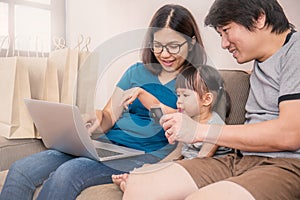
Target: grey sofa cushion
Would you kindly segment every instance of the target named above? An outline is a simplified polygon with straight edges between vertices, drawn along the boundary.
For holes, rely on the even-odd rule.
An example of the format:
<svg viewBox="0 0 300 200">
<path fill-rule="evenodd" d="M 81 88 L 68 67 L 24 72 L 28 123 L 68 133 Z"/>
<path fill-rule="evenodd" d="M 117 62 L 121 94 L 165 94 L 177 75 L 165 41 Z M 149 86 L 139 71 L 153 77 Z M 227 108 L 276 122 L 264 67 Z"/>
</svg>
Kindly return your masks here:
<svg viewBox="0 0 300 200">
<path fill-rule="evenodd" d="M 0 171 L 8 169 L 13 162 L 24 157 L 41 151 L 45 149 L 45 148 L 41 140 L 37 139 L 11 139 L 9 140 L 0 135 Z"/>
<path fill-rule="evenodd" d="M 244 71 L 240 70 L 219 70 L 220 73 L 223 78 L 225 83 L 225 87 L 230 97 L 231 101 L 231 108 L 229 116 L 225 119 L 226 124 L 240 124 L 244 123 L 245 119 L 245 106 L 248 96 L 250 85 L 249 80 L 250 74 Z"/>
</svg>

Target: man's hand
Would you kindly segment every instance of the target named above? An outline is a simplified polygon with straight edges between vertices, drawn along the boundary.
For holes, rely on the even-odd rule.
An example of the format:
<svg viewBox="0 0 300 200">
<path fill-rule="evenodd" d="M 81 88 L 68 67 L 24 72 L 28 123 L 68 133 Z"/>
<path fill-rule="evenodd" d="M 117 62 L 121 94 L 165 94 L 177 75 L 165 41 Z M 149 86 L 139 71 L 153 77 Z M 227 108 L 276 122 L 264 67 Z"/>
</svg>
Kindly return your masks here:
<svg viewBox="0 0 300 200">
<path fill-rule="evenodd" d="M 172 144 L 176 141 L 178 141 L 186 143 L 193 143 L 198 142 L 196 137 L 198 133 L 200 124 L 195 121 L 185 114 L 179 113 L 172 113 L 174 114 L 169 114 L 165 115 L 161 118 L 160 122 L 165 131 L 166 131 L 165 134 L 169 142 L 170 143 Z"/>
</svg>

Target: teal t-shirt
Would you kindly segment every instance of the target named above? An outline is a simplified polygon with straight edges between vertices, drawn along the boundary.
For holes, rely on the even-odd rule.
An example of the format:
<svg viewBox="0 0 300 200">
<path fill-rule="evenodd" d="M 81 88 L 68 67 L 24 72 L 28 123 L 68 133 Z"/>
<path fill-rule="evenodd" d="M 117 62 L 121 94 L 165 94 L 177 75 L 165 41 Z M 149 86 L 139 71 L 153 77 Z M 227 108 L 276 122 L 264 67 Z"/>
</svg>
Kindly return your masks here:
<svg viewBox="0 0 300 200">
<path fill-rule="evenodd" d="M 116 122 L 114 126 L 106 134 L 107 138 L 114 143 L 128 147 L 145 151 L 158 157 L 162 158 L 169 154 L 174 147 L 174 146 L 168 144 L 164 131 L 160 125 L 154 122 L 154 121 L 150 116 L 148 109 L 147 110 L 137 98 Z M 140 87 L 152 94 L 162 103 L 171 107 L 176 108 L 176 104 L 177 98 L 175 90 L 175 79 L 164 85 L 159 81 L 158 76 L 153 74 L 141 63 L 136 63 L 126 71 L 116 86 L 124 90 L 126 90 L 135 87 Z"/>
</svg>

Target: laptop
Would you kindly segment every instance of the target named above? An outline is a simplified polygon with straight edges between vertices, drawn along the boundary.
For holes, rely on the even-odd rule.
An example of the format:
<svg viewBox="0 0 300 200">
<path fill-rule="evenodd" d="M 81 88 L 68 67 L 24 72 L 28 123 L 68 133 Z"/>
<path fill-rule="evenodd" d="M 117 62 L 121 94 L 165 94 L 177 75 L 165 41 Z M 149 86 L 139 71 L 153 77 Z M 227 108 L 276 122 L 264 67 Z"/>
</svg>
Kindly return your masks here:
<svg viewBox="0 0 300 200">
<path fill-rule="evenodd" d="M 84 123 L 79 110 L 77 106 L 32 99 L 24 99 L 26 105 L 34 123 L 44 143 L 47 148 L 55 149 L 62 152 L 76 156 L 81 156 L 90 158 L 99 161 L 104 161 L 122 158 L 144 154 L 146 152 L 105 142 L 91 139 L 91 138 Z"/>
</svg>

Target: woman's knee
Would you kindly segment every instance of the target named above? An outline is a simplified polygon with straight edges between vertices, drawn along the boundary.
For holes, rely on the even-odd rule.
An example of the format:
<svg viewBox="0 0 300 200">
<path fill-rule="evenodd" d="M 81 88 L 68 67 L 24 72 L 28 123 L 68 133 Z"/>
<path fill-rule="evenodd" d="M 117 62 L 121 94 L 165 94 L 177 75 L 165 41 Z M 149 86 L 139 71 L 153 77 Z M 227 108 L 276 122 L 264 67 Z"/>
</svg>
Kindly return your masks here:
<svg viewBox="0 0 300 200">
<path fill-rule="evenodd" d="M 80 157 L 68 161 L 59 166 L 56 170 L 48 179 L 52 181 L 50 182 L 55 182 L 63 187 L 63 185 L 72 185 L 77 188 L 80 188 L 87 184 L 94 184 L 93 179 L 94 181 L 94 177 L 100 178 L 98 177 L 102 175 L 101 172 L 105 170 L 102 163 L 97 161 L 92 160 L 87 158 Z M 112 175 L 110 174 L 109 178 Z"/>
<path fill-rule="evenodd" d="M 55 150 L 47 150 L 29 156 L 18 160 L 14 162 L 10 169 L 15 168 L 19 170 L 26 171 L 35 171 L 39 169 L 44 170 L 44 167 L 47 167 L 52 164 L 49 163 L 57 163 L 57 165 L 61 164 L 63 162 L 68 159 L 68 157 L 65 159 L 61 159 L 62 156 L 67 154 L 64 154 Z"/>
<path fill-rule="evenodd" d="M 31 160 L 27 158 L 23 158 L 23 159 L 18 160 L 13 163 L 10 167 L 9 170 L 9 174 L 15 174 L 26 175 L 30 176 L 30 173 L 35 170 L 33 170 L 36 165 L 32 162 L 31 161 Z"/>
<path fill-rule="evenodd" d="M 82 164 L 85 162 L 80 160 L 82 159 L 73 159 L 62 164 L 58 167 L 54 173 L 53 172 L 49 178 L 50 179 L 51 179 L 58 183 L 62 185 L 67 184 L 72 182 L 74 183 L 78 178 L 80 181 L 80 177 L 82 173 L 85 173 L 85 166 Z"/>
<path fill-rule="evenodd" d="M 51 199 L 51 198 L 55 199 L 55 198 L 59 199 L 64 196 L 67 198 L 72 198 L 80 193 L 85 183 L 83 179 L 84 178 L 81 178 L 82 173 L 88 173 L 85 169 L 85 168 L 80 159 L 72 159 L 60 165 L 55 171 L 51 173 L 48 179 L 44 182 L 43 187 L 39 195 L 39 199 Z"/>
</svg>

